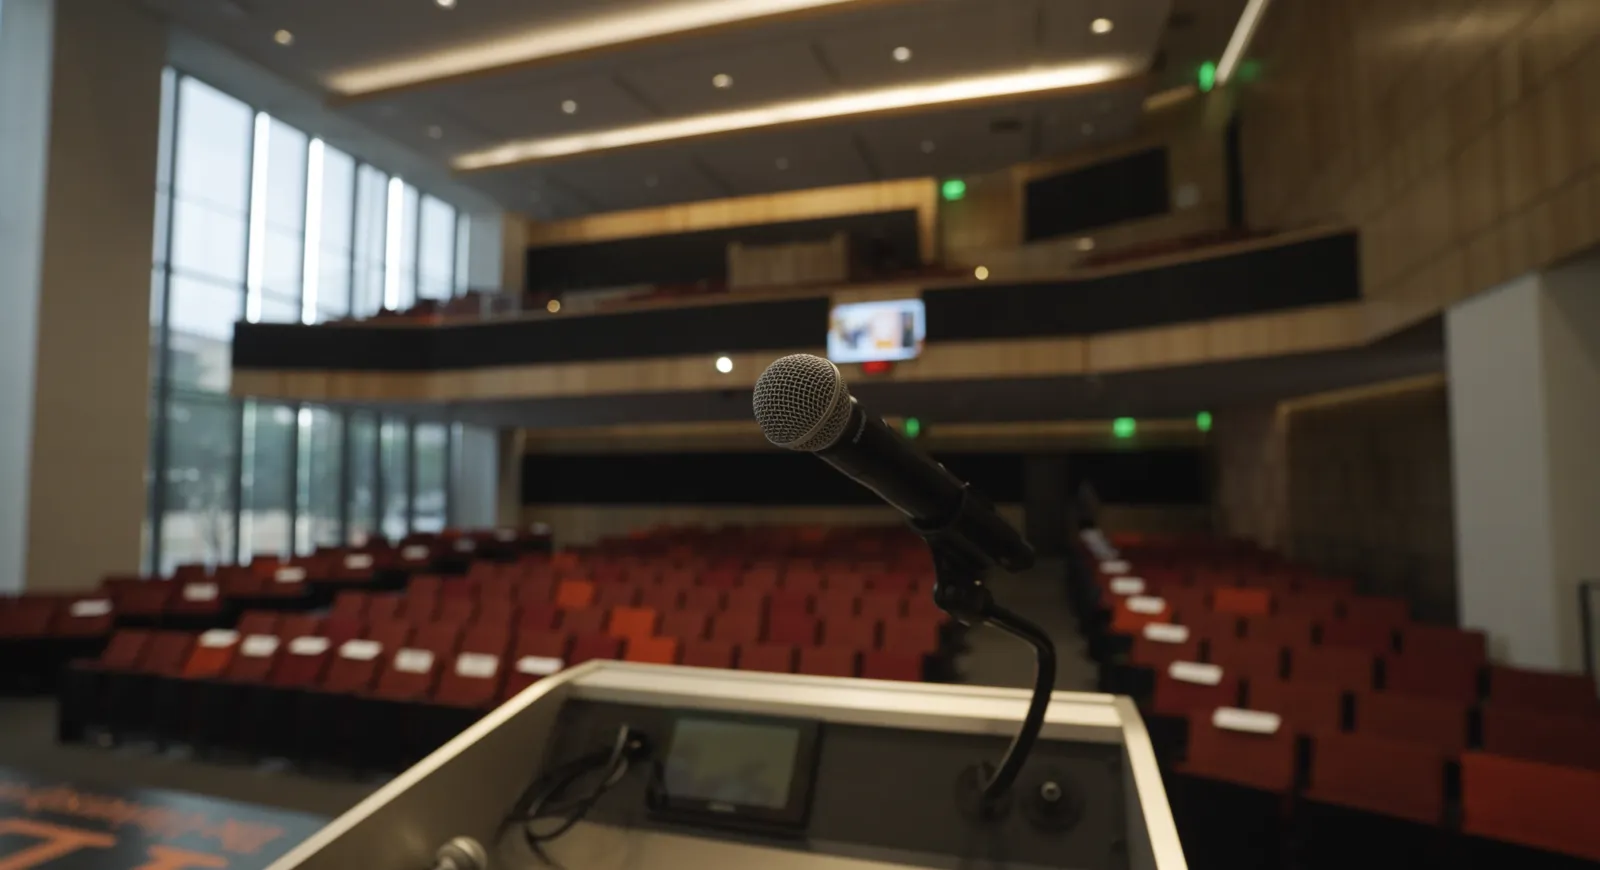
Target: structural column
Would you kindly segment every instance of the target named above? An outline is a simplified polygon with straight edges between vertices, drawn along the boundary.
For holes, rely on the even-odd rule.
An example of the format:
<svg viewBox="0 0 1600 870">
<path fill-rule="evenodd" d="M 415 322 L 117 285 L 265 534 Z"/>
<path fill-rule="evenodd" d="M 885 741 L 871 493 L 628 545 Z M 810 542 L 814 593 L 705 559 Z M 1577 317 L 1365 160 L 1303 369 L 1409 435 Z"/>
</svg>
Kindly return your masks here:
<svg viewBox="0 0 1600 870">
<path fill-rule="evenodd" d="M 0 450 L 0 590 L 66 590 L 94 586 L 105 573 L 134 571 L 139 565 L 145 496 L 152 247 L 165 26 L 132 4 L 79 0 L 5 0 L 0 9 L 0 227 Z"/>
<path fill-rule="evenodd" d="M 1446 319 L 1460 613 L 1463 626 L 1487 629 L 1496 658 L 1519 666 L 1572 670 L 1582 669 L 1581 630 L 1576 589 L 1582 579 L 1600 579 L 1600 255 L 1522 277 L 1452 307 Z"/>
</svg>

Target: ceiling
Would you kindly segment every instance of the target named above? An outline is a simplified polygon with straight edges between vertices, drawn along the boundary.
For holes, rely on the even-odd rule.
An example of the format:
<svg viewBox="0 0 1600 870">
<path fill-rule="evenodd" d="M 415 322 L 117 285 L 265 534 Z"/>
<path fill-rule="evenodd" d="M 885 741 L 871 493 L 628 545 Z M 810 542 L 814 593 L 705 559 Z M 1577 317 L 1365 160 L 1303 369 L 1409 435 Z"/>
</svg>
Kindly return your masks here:
<svg viewBox="0 0 1600 870">
<path fill-rule="evenodd" d="M 1143 98 L 1164 81 L 1185 78 L 1186 58 L 1218 55 L 1245 0 L 858 0 L 806 15 L 596 51 L 553 62 L 334 104 L 332 112 L 444 166 L 460 155 L 516 140 L 563 135 L 872 89 L 1088 61 L 1114 60 L 1158 72 L 1120 86 L 1005 103 L 929 109 L 682 141 L 458 175 L 457 181 L 492 198 L 503 208 L 547 219 L 597 212 L 897 177 L 978 173 L 1036 157 L 1109 144 L 1137 132 Z M 419 0 L 139 0 L 184 27 L 319 95 L 329 96 L 329 78 L 361 67 L 593 17 L 661 9 L 668 0 L 458 0 L 452 10 Z M 1110 33 L 1092 33 L 1090 23 L 1101 16 L 1113 20 Z M 280 29 L 293 33 L 292 45 L 278 45 L 272 37 Z M 900 45 L 913 52 L 905 63 L 892 57 Z M 713 87 L 717 74 L 732 76 L 731 87 Z"/>
</svg>

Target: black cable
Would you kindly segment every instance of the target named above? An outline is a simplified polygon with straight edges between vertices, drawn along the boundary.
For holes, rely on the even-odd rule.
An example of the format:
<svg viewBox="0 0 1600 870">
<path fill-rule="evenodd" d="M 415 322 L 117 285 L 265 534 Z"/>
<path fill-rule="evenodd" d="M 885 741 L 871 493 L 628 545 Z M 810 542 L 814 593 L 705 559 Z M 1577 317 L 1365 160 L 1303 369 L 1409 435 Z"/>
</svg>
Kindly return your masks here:
<svg viewBox="0 0 1600 870">
<path fill-rule="evenodd" d="M 992 803 L 1004 795 L 1014 783 L 1028 757 L 1041 729 L 1055 684 L 1056 658 L 1053 643 L 1044 631 L 1019 615 L 997 605 L 990 604 L 985 615 L 987 623 L 1029 643 L 1035 651 L 1036 667 L 1034 691 L 1022 725 L 1009 747 L 999 767 L 983 788 L 983 801 Z"/>
<path fill-rule="evenodd" d="M 643 736 L 625 725 L 620 727 L 611 748 L 592 752 L 556 767 L 531 784 L 518 801 L 506 820 L 506 824 L 520 824 L 525 841 L 537 858 L 550 866 L 559 867 L 544 851 L 543 845 L 563 835 L 583 819 L 605 793 L 624 778 L 632 761 L 644 757 L 649 747 Z M 578 797 L 565 799 L 568 791 L 585 778 L 596 775 L 593 785 Z M 557 819 L 561 821 L 553 830 L 535 831 L 536 823 Z"/>
</svg>

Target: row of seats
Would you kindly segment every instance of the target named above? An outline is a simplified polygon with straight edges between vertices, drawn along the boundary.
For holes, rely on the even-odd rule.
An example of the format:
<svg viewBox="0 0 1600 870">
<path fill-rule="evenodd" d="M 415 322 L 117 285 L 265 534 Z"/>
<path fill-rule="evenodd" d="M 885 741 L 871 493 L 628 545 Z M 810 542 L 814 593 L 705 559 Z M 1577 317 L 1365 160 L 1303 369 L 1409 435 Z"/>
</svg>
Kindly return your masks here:
<svg viewBox="0 0 1600 870">
<path fill-rule="evenodd" d="M 1321 578 L 1241 545 L 1192 540 L 1114 547 L 1090 534 L 1084 541 L 1093 566 L 1074 589 L 1102 664 L 1104 687 L 1132 694 L 1141 703 L 1167 774 L 1181 834 L 1196 866 L 1345 866 L 1397 860 L 1396 867 L 1451 863 L 1439 849 L 1466 836 L 1483 849 L 1533 847 L 1518 863 L 1592 854 L 1594 839 L 1581 825 L 1518 824 L 1484 811 L 1486 793 L 1518 778 L 1564 789 L 1563 800 L 1583 800 L 1600 777 L 1600 702 L 1587 678 L 1490 665 L 1483 633 L 1414 623 L 1404 601 L 1356 595 L 1348 581 Z M 1371 848 L 1376 840 L 1404 844 L 1388 851 Z"/>
</svg>

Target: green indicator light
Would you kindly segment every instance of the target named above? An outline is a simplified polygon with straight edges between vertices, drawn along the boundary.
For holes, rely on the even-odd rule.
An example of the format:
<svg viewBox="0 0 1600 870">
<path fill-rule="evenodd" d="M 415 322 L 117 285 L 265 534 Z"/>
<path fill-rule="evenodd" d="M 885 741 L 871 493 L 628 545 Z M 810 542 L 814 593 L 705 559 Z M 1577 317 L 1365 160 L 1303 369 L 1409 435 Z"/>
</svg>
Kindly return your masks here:
<svg viewBox="0 0 1600 870">
<path fill-rule="evenodd" d="M 1208 432 L 1212 429 L 1213 418 L 1211 413 L 1202 411 L 1196 417 L 1196 424 L 1198 429 L 1202 432 Z"/>
<path fill-rule="evenodd" d="M 1132 438 L 1136 431 L 1136 422 L 1134 418 L 1128 417 L 1123 417 L 1114 419 L 1113 426 L 1113 433 L 1117 438 L 1124 439 Z"/>
<path fill-rule="evenodd" d="M 944 200 L 950 202 L 958 201 L 964 198 L 967 188 L 966 183 L 960 179 L 950 179 L 943 182 L 941 186 L 941 193 Z"/>
<path fill-rule="evenodd" d="M 1215 87 L 1217 70 L 1216 64 L 1210 61 L 1207 61 L 1200 66 L 1198 73 L 1198 83 L 1199 89 L 1203 92 L 1209 92 Z"/>
</svg>

